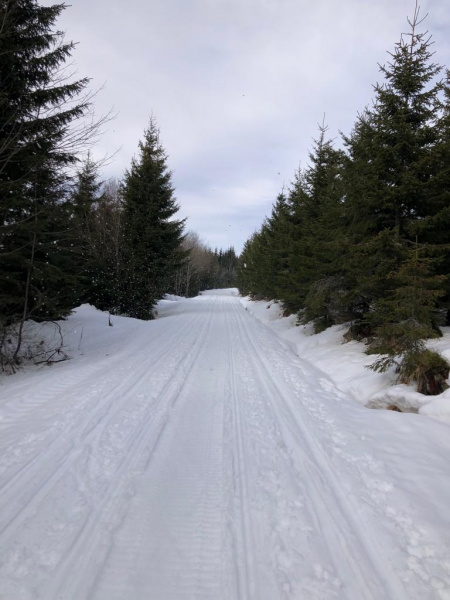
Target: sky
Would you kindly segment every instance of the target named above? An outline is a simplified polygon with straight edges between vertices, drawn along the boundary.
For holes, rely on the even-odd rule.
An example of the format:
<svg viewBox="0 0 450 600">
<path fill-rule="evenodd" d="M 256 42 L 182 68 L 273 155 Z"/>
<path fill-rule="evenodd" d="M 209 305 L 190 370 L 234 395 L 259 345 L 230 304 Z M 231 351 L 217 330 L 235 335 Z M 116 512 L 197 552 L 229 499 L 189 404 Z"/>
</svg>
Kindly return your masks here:
<svg viewBox="0 0 450 600">
<path fill-rule="evenodd" d="M 117 117 L 106 125 L 93 157 L 115 156 L 102 171 L 103 178 L 121 177 L 138 151 L 138 144 L 152 114 L 159 125 L 162 143 L 167 152 L 181 217 L 187 217 L 187 229 L 195 231 L 211 248 L 234 246 L 239 253 L 245 240 L 260 226 L 283 186 L 289 186 L 298 167 L 308 165 L 308 153 L 324 116 L 330 136 L 340 146 L 340 132 L 349 133 L 357 115 L 373 98 L 373 84 L 382 80 L 378 65 L 386 63 L 402 32 L 409 31 L 406 18 L 414 12 L 414 0 L 127 0 L 72 0 L 56 25 L 77 45 L 71 60 L 78 77 L 91 77 L 90 88 L 99 90 L 94 103 L 98 116 L 113 111 Z M 450 8 L 447 0 L 423 0 L 420 15 L 429 14 L 422 27 L 433 35 L 436 62 L 450 67 Z M 40 4 L 51 5 L 53 0 L 41 0 Z"/>
</svg>

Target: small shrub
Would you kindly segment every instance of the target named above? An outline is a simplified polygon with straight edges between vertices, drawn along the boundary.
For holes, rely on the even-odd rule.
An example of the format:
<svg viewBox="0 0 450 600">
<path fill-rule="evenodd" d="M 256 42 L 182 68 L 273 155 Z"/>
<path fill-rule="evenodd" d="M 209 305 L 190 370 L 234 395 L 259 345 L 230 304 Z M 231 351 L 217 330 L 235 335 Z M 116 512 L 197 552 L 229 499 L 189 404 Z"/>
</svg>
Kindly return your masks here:
<svg viewBox="0 0 450 600">
<path fill-rule="evenodd" d="M 425 349 L 423 351 L 409 354 L 404 357 L 402 362 L 398 369 L 400 383 L 409 383 L 413 381 L 417 382 L 417 392 L 427 395 L 437 395 L 442 393 L 449 386 L 445 383 L 450 371 L 450 365 L 442 355 L 435 351 Z"/>
<path fill-rule="evenodd" d="M 344 335 L 344 339 L 348 342 L 354 340 L 356 341 L 371 340 L 374 334 L 373 328 L 369 324 L 359 321 L 352 324 L 349 329 Z"/>
<path fill-rule="evenodd" d="M 316 334 L 318 334 L 324 331 L 334 324 L 325 318 L 321 318 L 314 321 L 314 325 L 313 326 L 315 335 Z"/>
<path fill-rule="evenodd" d="M 384 372 L 391 367 L 395 365 L 395 371 L 398 375 L 397 383 L 408 384 L 416 381 L 416 390 L 425 395 L 436 395 L 440 394 L 448 388 L 446 380 L 449 376 L 450 366 L 444 357 L 437 352 L 423 348 L 398 355 L 383 356 L 367 368 L 380 372 Z"/>
</svg>

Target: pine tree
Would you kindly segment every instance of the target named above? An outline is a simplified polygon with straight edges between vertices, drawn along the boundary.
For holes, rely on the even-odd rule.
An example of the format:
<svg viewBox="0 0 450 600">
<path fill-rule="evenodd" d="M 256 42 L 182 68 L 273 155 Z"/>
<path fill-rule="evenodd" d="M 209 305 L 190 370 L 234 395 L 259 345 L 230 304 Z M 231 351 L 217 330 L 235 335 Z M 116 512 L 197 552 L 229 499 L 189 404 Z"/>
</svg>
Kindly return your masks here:
<svg viewBox="0 0 450 600">
<path fill-rule="evenodd" d="M 306 322 L 312 320 L 325 326 L 332 324 L 337 316 L 336 311 L 328 297 L 337 298 L 339 289 L 342 285 L 339 237 L 341 229 L 343 188 L 341 178 L 342 152 L 334 149 L 332 141 L 326 139 L 327 128 L 324 124 L 318 128 L 320 133 L 309 155 L 310 162 L 307 168 L 302 171 L 298 171 L 288 198 L 289 241 L 286 245 L 287 249 L 287 267 L 283 281 L 283 289 L 281 297 L 286 307 L 296 312 L 302 311 L 302 320 Z"/>
<path fill-rule="evenodd" d="M 46 7 L 39 5 L 36 0 L 4 0 L 0 6 L 0 21 L 2 25 L 0 40 L 0 79 L 2 87 L 0 97 L 0 188 L 2 229 L 1 234 L 1 289 L 0 313 L 3 327 L 20 321 L 22 326 L 26 318 L 45 319 L 59 318 L 69 313 L 75 299 L 72 292 L 75 282 L 71 272 L 70 231 L 70 213 L 65 202 L 66 168 L 74 164 L 76 160 L 72 143 L 66 143 L 72 123 L 82 117 L 90 106 L 85 97 L 76 102 L 88 83 L 86 78 L 71 83 L 61 80 L 60 73 L 75 44 L 62 42 L 62 33 L 53 29 L 55 22 L 66 6 L 62 4 Z M 21 327 L 17 352 L 20 346 Z"/>
<path fill-rule="evenodd" d="M 89 151 L 82 163 L 81 168 L 77 171 L 76 184 L 71 199 L 71 203 L 74 217 L 79 234 L 84 235 L 88 235 L 89 231 L 89 224 L 95 204 L 99 202 L 101 198 L 101 193 L 102 183 L 99 178 L 98 166 L 92 157 Z"/>
<path fill-rule="evenodd" d="M 380 68 L 385 80 L 384 84 L 375 86 L 375 105 L 361 114 L 351 135 L 345 139 L 349 154 L 345 170 L 345 211 L 348 221 L 347 236 L 351 243 L 346 275 L 349 287 L 348 302 L 355 318 L 362 318 L 370 311 L 372 304 L 391 292 L 392 282 L 387 275 L 399 267 L 403 259 L 402 252 L 394 249 L 404 247 L 406 242 L 413 242 L 417 233 L 417 221 L 433 212 L 430 196 L 430 183 L 436 173 L 430 168 L 431 149 L 439 142 L 440 95 L 443 83 L 435 81 L 441 67 L 432 62 L 431 42 L 425 33 L 418 33 L 419 17 L 417 8 L 410 24 L 411 30 L 407 36 L 403 36 L 391 56 L 392 62 Z M 396 243 L 384 243 L 393 237 Z"/>
<path fill-rule="evenodd" d="M 101 196 L 94 202 L 91 218 L 89 236 L 90 245 L 87 249 L 87 264 L 83 261 L 84 269 L 86 269 L 86 283 L 84 291 L 83 301 L 91 303 L 101 310 L 107 310 L 114 314 L 120 313 L 121 300 L 125 292 L 124 271 L 124 240 L 122 187 L 118 181 L 111 180 L 102 187 Z"/>
<path fill-rule="evenodd" d="M 306 208 L 308 201 L 308 194 L 304 170 L 299 169 L 295 172 L 294 179 L 287 193 L 285 206 L 279 207 L 278 216 L 280 221 L 279 228 L 281 233 L 278 237 L 278 252 L 281 262 L 281 268 L 278 275 L 279 298 L 288 312 L 297 313 L 303 306 L 303 300 L 305 295 L 302 276 L 297 269 L 301 267 L 302 256 L 306 254 L 304 247 L 305 240 L 303 236 Z"/>
<path fill-rule="evenodd" d="M 417 241 L 415 247 L 410 249 L 407 257 L 396 271 L 391 272 L 389 278 L 394 284 L 391 292 L 376 302 L 367 318 L 373 328 L 375 335 L 368 348 L 368 353 L 375 353 L 383 355 L 370 366 L 374 370 L 382 372 L 395 365 L 400 383 L 408 383 L 412 380 L 418 380 L 419 391 L 425 391 L 419 388 L 430 386 L 434 389 L 445 381 L 446 377 L 442 378 L 442 369 L 449 371 L 445 360 L 436 353 L 426 350 L 424 339 L 439 337 L 435 324 L 437 299 L 444 294 L 442 283 L 445 276 L 434 274 L 436 260 L 426 256 L 427 247 L 419 247 Z"/>
<path fill-rule="evenodd" d="M 430 149 L 430 176 L 427 182 L 427 202 L 420 213 L 413 230 L 422 244 L 427 244 L 435 257 L 439 255 L 440 259 L 437 263 L 436 272 L 441 275 L 447 275 L 442 284 L 445 291 L 439 301 L 440 306 L 446 310 L 446 324 L 450 326 L 450 279 L 448 275 L 450 271 L 450 71 L 447 70 L 443 88 L 444 94 L 441 114 L 437 124 L 438 141 Z"/>
<path fill-rule="evenodd" d="M 124 278 L 126 282 L 126 290 L 121 302 L 121 309 L 131 316 L 144 319 L 152 319 L 154 305 L 171 287 L 175 273 L 184 256 L 179 244 L 183 237 L 184 221 L 174 219 L 178 209 L 171 180 L 171 174 L 167 166 L 167 156 L 161 144 L 159 131 L 153 117 L 144 135 L 144 141 L 139 143 L 139 159 L 133 159 L 130 170 L 126 172 L 123 189 L 124 211 Z"/>
<path fill-rule="evenodd" d="M 103 250 L 99 248 L 100 238 L 97 234 L 96 228 L 97 224 L 96 213 L 102 200 L 102 183 L 99 178 L 98 166 L 92 158 L 90 152 L 88 152 L 80 168 L 77 172 L 75 185 L 70 198 L 72 237 L 71 247 L 74 255 L 75 268 L 79 286 L 79 293 L 80 301 L 96 304 L 97 300 L 97 293 L 93 291 L 98 287 L 94 282 L 101 281 L 104 286 L 110 278 L 110 270 L 102 263 Z"/>
<path fill-rule="evenodd" d="M 251 296 L 255 299 L 268 299 L 272 297 L 267 282 L 267 277 L 266 260 L 269 253 L 269 249 L 267 237 L 267 225 L 263 224 L 260 231 L 254 233 L 244 245 L 240 258 L 238 272 L 237 276 L 238 288 L 241 294 Z"/>
</svg>

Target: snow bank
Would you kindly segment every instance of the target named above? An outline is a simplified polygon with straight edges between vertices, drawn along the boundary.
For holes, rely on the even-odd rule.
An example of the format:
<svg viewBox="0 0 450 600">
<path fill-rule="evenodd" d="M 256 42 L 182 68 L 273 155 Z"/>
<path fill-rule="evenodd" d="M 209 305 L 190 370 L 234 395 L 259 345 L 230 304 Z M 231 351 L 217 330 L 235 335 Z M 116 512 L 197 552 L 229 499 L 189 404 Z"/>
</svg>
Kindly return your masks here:
<svg viewBox="0 0 450 600">
<path fill-rule="evenodd" d="M 450 390 L 445 390 L 441 395 L 433 397 L 427 397 L 432 399 L 431 400 L 419 408 L 419 413 L 446 423 L 450 424 Z"/>
<path fill-rule="evenodd" d="M 165 294 L 163 298 L 159 303 L 166 301 L 176 301 L 185 300 L 185 297 L 172 294 Z"/>
<path fill-rule="evenodd" d="M 367 404 L 368 408 L 385 408 L 389 405 L 393 405 L 397 407 L 403 412 L 416 412 L 423 406 L 429 403 L 431 398 L 415 391 L 411 386 L 403 384 L 399 384 L 383 390 L 380 392 L 374 394 L 369 400 Z"/>
<path fill-rule="evenodd" d="M 348 326 L 333 326 L 318 334 L 314 334 L 311 325 L 298 325 L 296 316 L 283 317 L 283 309 L 281 304 L 275 301 L 253 301 L 248 298 L 241 298 L 241 302 L 248 312 L 261 321 L 294 346 L 297 355 L 320 370 L 339 390 L 369 408 L 381 409 L 393 405 L 397 407 L 403 412 L 416 412 L 450 424 L 450 389 L 436 397 L 425 396 L 415 391 L 414 386 L 402 385 L 395 385 L 396 375 L 392 369 L 384 373 L 378 373 L 366 368 L 375 361 L 376 357 L 365 355 L 365 345 L 356 341 L 345 342 L 342 335 L 348 330 Z M 450 362 L 450 328 L 445 328 L 443 337 L 429 342 L 429 347 L 440 352 Z"/>
<path fill-rule="evenodd" d="M 27 369 L 31 370 L 41 368 L 47 358 L 51 357 L 52 362 L 84 357 L 89 360 L 112 356 L 123 349 L 126 344 L 133 340 L 138 332 L 145 330 L 151 322 L 128 317 L 111 315 L 88 304 L 83 304 L 73 310 L 72 314 L 65 319 L 57 322 L 37 323 L 30 320 L 25 323 L 22 347 L 22 355 L 33 357 Z M 156 306 L 157 317 L 164 317 L 176 313 L 179 309 L 179 304 L 187 299 L 178 296 L 170 295 L 158 302 Z"/>
<path fill-rule="evenodd" d="M 65 321 L 58 321 L 63 339 L 63 350 L 71 357 L 87 355 L 91 356 L 105 354 L 105 348 L 112 354 L 133 338 L 138 330 L 147 326 L 147 322 L 127 317 L 111 315 L 107 312 L 102 311 L 89 304 L 84 304 L 74 309 L 73 313 Z M 27 331 L 43 341 L 49 345 L 59 343 L 59 332 L 53 323 L 38 324 L 31 322 L 27 322 Z"/>
</svg>

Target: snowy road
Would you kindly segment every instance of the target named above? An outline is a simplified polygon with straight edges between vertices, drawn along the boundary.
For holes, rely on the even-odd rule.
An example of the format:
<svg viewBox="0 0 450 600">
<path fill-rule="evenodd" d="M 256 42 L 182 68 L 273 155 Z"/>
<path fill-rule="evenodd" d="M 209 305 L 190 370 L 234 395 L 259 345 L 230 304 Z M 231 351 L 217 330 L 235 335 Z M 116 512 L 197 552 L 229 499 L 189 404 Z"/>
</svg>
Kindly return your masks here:
<svg viewBox="0 0 450 600">
<path fill-rule="evenodd" d="M 448 475 L 450 428 L 417 415 L 365 410 L 335 390 L 328 379 L 295 356 L 290 347 L 248 314 L 230 291 L 173 303 L 162 318 L 148 324 L 124 319 L 120 333 L 105 350 L 102 339 L 94 340 L 84 356 L 48 369 L 7 378 L 0 389 L 0 599 L 5 600 L 197 600 L 280 600 L 285 599 L 414 600 L 450 598 L 450 481 Z"/>
</svg>

